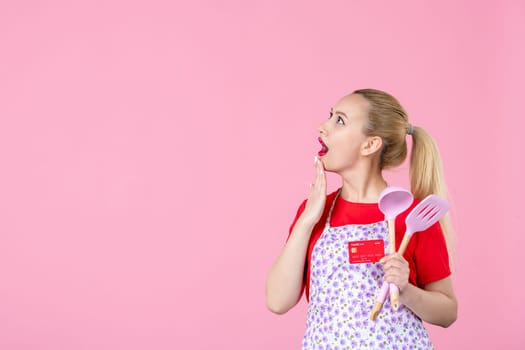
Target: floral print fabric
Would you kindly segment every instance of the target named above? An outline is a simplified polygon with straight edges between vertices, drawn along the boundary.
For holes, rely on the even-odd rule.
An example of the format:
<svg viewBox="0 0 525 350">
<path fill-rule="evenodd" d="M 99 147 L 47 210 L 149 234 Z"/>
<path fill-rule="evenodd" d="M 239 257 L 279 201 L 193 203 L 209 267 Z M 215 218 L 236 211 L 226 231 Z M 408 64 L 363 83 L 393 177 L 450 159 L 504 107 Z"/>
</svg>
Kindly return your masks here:
<svg viewBox="0 0 525 350">
<path fill-rule="evenodd" d="M 314 247 L 311 263 L 310 292 L 306 330 L 303 340 L 302 349 L 331 350 L 344 349 L 432 349 L 432 345 L 421 320 L 406 307 L 402 306 L 396 312 L 392 311 L 388 297 L 379 316 L 375 321 L 370 320 L 370 313 L 383 280 L 383 269 L 379 263 L 349 264 L 348 242 L 354 241 L 383 239 L 385 243 L 385 255 L 388 251 L 388 233 L 386 221 L 365 225 L 349 225 L 338 227 L 329 227 L 330 216 L 329 214 L 325 229 Z"/>
</svg>

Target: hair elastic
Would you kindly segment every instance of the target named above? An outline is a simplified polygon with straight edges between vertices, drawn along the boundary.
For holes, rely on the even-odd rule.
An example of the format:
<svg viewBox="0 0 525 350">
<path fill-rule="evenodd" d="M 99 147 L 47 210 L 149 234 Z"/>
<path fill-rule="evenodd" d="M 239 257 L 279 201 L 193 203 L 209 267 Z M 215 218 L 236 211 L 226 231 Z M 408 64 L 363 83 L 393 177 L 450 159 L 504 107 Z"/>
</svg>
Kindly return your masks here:
<svg viewBox="0 0 525 350">
<path fill-rule="evenodd" d="M 409 135 L 413 135 L 414 129 L 412 125 L 410 123 L 409 125 L 406 129 L 406 133 Z"/>
</svg>

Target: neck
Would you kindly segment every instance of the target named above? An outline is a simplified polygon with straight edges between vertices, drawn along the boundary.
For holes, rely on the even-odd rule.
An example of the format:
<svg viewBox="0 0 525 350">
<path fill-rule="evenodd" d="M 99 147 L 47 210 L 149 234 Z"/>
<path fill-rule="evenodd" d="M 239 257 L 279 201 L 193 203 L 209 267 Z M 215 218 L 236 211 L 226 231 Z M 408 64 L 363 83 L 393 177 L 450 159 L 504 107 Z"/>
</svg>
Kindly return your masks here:
<svg viewBox="0 0 525 350">
<path fill-rule="evenodd" d="M 349 169 L 346 173 L 340 174 L 342 178 L 342 187 L 340 197 L 348 201 L 359 203 L 375 203 L 377 202 L 382 191 L 388 186 L 384 179 L 378 166 L 376 167 L 366 167 L 354 169 Z"/>
</svg>

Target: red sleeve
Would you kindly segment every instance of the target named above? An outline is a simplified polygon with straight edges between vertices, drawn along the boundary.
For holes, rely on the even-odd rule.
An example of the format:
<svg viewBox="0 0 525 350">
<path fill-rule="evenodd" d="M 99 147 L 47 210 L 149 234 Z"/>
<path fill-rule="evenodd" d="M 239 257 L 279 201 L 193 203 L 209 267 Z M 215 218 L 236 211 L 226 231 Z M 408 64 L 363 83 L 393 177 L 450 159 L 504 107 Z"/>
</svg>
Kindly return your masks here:
<svg viewBox="0 0 525 350">
<path fill-rule="evenodd" d="M 306 204 L 306 200 L 304 200 L 301 204 L 298 209 L 295 217 L 289 229 L 287 240 L 287 242 L 289 238 L 298 219 L 303 212 L 305 208 Z"/>
<path fill-rule="evenodd" d="M 447 277 L 451 274 L 449 263 L 449 257 L 443 232 L 438 222 L 425 231 L 416 233 L 412 238 L 415 242 L 413 252 L 413 256 L 417 278 L 417 285 L 422 286 L 426 284 L 440 280 Z"/>
<path fill-rule="evenodd" d="M 449 257 L 443 233 L 439 222 L 424 231 L 414 233 L 410 241 L 404 254 L 404 257 L 409 264 L 410 270 L 409 280 L 411 284 L 422 287 L 426 284 L 440 280 L 450 276 Z M 408 214 L 420 201 L 415 200 L 410 208 L 396 218 L 396 248 L 398 249 L 401 243 L 406 227 L 405 220 Z"/>
</svg>

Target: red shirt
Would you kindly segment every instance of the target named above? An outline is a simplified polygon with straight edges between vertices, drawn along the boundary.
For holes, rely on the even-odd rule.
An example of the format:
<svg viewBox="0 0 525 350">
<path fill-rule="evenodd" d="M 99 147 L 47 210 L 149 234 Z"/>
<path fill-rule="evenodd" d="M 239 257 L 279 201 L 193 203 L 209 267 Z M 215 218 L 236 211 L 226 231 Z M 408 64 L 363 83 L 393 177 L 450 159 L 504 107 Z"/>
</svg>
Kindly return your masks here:
<svg viewBox="0 0 525 350">
<path fill-rule="evenodd" d="M 430 227 L 425 231 L 414 233 L 403 256 L 407 260 L 410 269 L 409 282 L 414 285 L 421 287 L 427 284 L 447 277 L 451 274 L 446 244 L 441 227 L 438 222 Z M 380 210 L 377 203 L 355 203 L 346 201 L 339 196 L 333 211 L 330 226 L 334 227 L 352 224 L 369 224 L 385 220 L 384 215 Z M 329 210 L 337 191 L 328 195 L 323 215 L 312 231 L 308 247 L 305 265 L 305 273 L 303 282 L 306 287 L 306 297 L 309 301 L 310 267 L 310 263 L 313 249 L 324 228 Z M 405 218 L 414 206 L 418 204 L 419 200 L 414 200 L 412 206 L 396 217 L 395 223 L 396 235 L 396 251 L 399 247 L 406 229 Z M 299 208 L 296 216 L 290 228 L 290 235 L 297 220 L 305 209 L 306 199 Z"/>
</svg>

